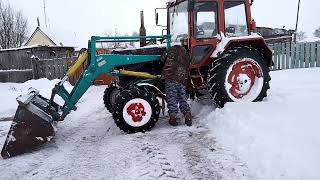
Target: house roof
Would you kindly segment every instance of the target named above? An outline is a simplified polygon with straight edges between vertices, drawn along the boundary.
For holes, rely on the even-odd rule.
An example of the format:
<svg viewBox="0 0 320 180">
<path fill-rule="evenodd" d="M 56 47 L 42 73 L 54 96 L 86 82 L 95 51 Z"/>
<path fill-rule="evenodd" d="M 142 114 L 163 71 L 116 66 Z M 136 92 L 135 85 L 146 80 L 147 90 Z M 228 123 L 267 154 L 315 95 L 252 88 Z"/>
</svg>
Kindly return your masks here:
<svg viewBox="0 0 320 180">
<path fill-rule="evenodd" d="M 29 44 L 29 43 L 32 39 L 36 33 L 37 32 L 41 33 L 41 34 L 49 40 L 52 44 L 57 45 L 48 35 L 41 30 L 39 26 L 38 26 L 28 40 L 25 45 Z"/>
<path fill-rule="evenodd" d="M 26 44 L 30 41 L 37 31 L 38 31 L 46 37 L 57 46 L 64 46 L 78 48 L 80 49 L 81 48 L 87 47 L 87 41 L 83 42 L 79 40 L 78 33 L 77 33 L 73 31 L 64 29 L 51 28 L 37 27 L 31 36 L 28 40 Z"/>
</svg>

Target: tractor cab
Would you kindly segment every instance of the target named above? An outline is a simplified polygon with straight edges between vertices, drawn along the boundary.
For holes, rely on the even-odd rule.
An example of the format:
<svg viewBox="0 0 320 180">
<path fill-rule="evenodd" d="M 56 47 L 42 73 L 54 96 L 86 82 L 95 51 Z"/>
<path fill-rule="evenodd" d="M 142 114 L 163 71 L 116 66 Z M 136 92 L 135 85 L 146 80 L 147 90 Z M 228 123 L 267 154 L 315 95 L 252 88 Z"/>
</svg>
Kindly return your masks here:
<svg viewBox="0 0 320 180">
<path fill-rule="evenodd" d="M 257 79 L 261 77 L 261 66 L 266 69 L 272 65 L 272 51 L 270 50 L 262 37 L 255 33 L 256 29 L 255 21 L 251 17 L 251 6 L 254 0 L 172 0 L 167 3 L 167 25 L 165 26 L 172 43 L 185 46 L 189 51 L 191 59 L 188 90 L 199 94 L 210 93 L 217 104 L 223 104 L 226 102 L 235 101 L 239 102 L 248 101 L 255 101 L 261 99 L 259 95 L 264 96 L 264 88 L 258 87 L 257 93 L 253 95 L 249 98 L 251 92 L 254 91 Z M 249 60 L 242 63 L 235 62 L 242 62 L 243 58 L 240 56 L 252 56 L 252 59 L 262 59 L 264 64 L 258 66 L 258 60 Z M 245 72 L 242 72 L 244 66 L 251 67 Z M 156 8 L 156 23 L 158 26 L 158 14 Z M 221 78 L 216 80 L 217 74 L 223 74 Z M 240 81 L 241 77 L 251 77 L 248 79 L 244 79 Z M 225 89 L 217 89 L 217 86 L 221 87 Z M 232 62 L 236 64 L 233 68 Z M 228 76 L 229 71 L 233 72 Z M 268 77 L 263 81 L 267 82 Z M 244 86 L 242 90 L 240 86 Z"/>
<path fill-rule="evenodd" d="M 182 42 L 188 42 L 186 44 L 192 55 L 192 65 L 195 67 L 203 66 L 209 63 L 208 61 L 203 61 L 207 55 L 212 53 L 221 39 L 221 33 L 227 37 L 241 37 L 250 35 L 250 33 L 255 31 L 255 25 L 251 18 L 250 6 L 253 2 L 250 0 L 205 0 L 207 1 L 199 0 L 175 0 L 167 3 L 167 32 L 171 37 L 171 41 L 175 44 L 179 44 Z"/>
</svg>

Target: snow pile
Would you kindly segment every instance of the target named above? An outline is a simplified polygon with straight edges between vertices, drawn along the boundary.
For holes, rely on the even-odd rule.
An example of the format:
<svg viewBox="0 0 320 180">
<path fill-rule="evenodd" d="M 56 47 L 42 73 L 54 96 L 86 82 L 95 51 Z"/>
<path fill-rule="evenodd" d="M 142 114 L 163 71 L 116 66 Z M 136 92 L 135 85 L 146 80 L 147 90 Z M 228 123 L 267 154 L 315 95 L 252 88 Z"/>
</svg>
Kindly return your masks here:
<svg viewBox="0 0 320 180">
<path fill-rule="evenodd" d="M 204 121 L 209 124 L 215 137 L 222 146 L 232 150 L 238 154 L 241 159 L 245 161 L 255 177 L 254 179 L 268 180 L 272 179 L 298 180 L 302 179 L 315 180 L 320 179 L 319 165 L 320 159 L 320 138 L 319 134 L 320 120 L 319 116 L 320 98 L 320 78 L 320 68 L 307 69 L 272 72 L 271 90 L 268 98 L 265 102 L 240 104 L 234 103 L 229 103 L 222 109 L 218 109 L 214 112 L 210 113 Z"/>
<path fill-rule="evenodd" d="M 53 80 L 51 81 L 47 79 L 40 79 L 36 80 L 30 80 L 20 84 L 18 83 L 0 83 L 0 100 L 1 98 L 0 105 L 0 118 L 9 117 L 13 116 L 15 112 L 18 105 L 17 101 L 15 99 L 20 95 L 26 93 L 29 88 L 32 87 L 38 90 L 39 90 L 41 95 L 47 98 L 50 98 L 52 88 L 53 88 L 55 84 L 59 82 L 61 80 Z M 72 87 L 67 81 L 65 84 L 66 89 L 68 90 L 72 89 Z M 59 97 L 57 97 L 57 102 L 59 103 L 63 103 L 63 100 Z"/>
</svg>

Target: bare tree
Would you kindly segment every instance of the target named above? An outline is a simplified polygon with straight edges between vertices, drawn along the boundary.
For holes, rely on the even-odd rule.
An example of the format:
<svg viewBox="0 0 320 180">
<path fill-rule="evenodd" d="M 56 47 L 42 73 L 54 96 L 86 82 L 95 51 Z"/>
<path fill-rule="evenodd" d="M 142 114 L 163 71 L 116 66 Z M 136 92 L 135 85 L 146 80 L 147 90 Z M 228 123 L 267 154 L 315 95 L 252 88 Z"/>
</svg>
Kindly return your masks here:
<svg viewBox="0 0 320 180">
<path fill-rule="evenodd" d="M 7 48 L 13 48 L 22 46 L 25 41 L 26 41 L 28 32 L 28 24 L 27 20 L 23 15 L 21 11 L 15 11 L 9 4 L 5 4 L 0 1 L 0 48 L 6 49 Z"/>
<path fill-rule="evenodd" d="M 320 38 L 320 27 L 319 27 L 314 31 L 313 35 L 316 37 Z"/>
<path fill-rule="evenodd" d="M 115 42 L 111 43 L 101 43 L 101 47 L 104 48 L 116 49 L 117 48 L 122 48 L 135 47 L 135 46 L 134 42 Z M 116 29 L 113 31 L 109 30 L 105 30 L 102 34 L 103 36 L 110 37 L 117 37 L 122 36 L 127 37 L 130 35 L 127 33 L 123 34 L 119 33 L 117 29 Z M 133 32 L 132 34 L 133 36 L 137 36 L 138 34 L 137 32 Z"/>
<path fill-rule="evenodd" d="M 117 37 L 122 35 L 117 31 L 119 30 L 115 29 L 114 31 L 108 30 L 107 30 L 102 33 L 104 35 L 102 36 L 111 37 Z M 118 42 L 115 42 L 111 43 L 105 43 L 101 46 L 104 48 L 106 44 L 107 49 L 108 48 L 112 48 L 115 49 L 120 47 L 122 45 Z"/>
<path fill-rule="evenodd" d="M 298 31 L 300 32 L 297 32 L 297 41 L 301 41 L 307 38 L 306 33 L 302 31 Z"/>
<path fill-rule="evenodd" d="M 139 33 L 137 31 L 133 31 L 132 34 L 132 36 L 139 36 Z M 129 44 L 131 47 L 135 47 L 137 43 L 133 42 L 129 42 L 131 43 Z"/>
</svg>

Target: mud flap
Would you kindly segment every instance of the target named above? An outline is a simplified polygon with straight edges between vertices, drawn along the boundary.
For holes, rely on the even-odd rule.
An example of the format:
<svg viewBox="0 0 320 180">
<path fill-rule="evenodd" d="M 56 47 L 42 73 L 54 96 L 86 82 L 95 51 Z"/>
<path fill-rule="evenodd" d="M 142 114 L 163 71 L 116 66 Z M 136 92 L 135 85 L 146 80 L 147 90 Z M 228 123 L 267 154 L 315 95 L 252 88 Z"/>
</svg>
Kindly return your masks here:
<svg viewBox="0 0 320 180">
<path fill-rule="evenodd" d="M 4 159 L 25 153 L 35 149 L 39 146 L 49 141 L 55 134 L 55 129 L 52 123 L 53 119 L 51 115 L 46 111 L 49 105 L 47 100 L 38 94 L 37 90 L 29 92 L 30 93 L 26 95 L 20 96 L 17 99 L 19 105 L 12 123 L 2 150 L 1 155 Z"/>
</svg>

